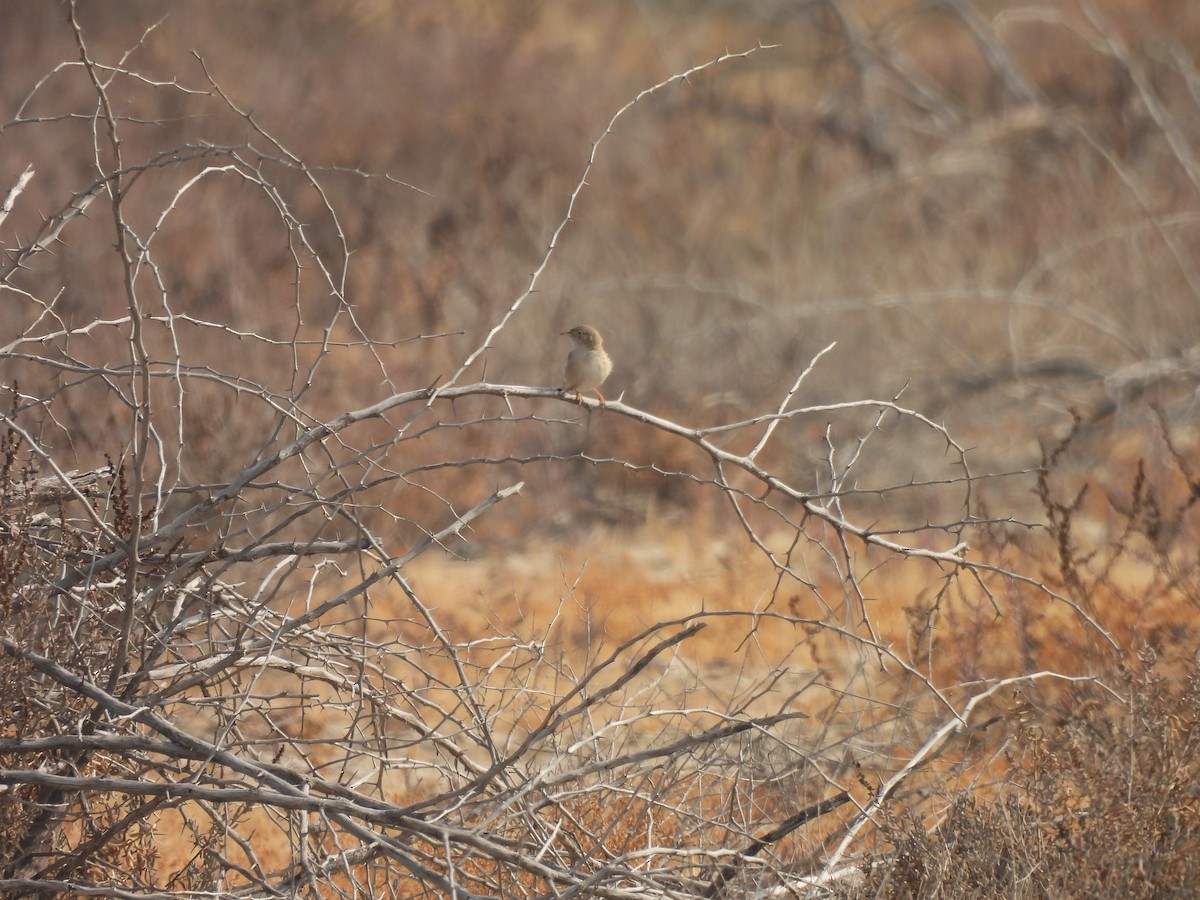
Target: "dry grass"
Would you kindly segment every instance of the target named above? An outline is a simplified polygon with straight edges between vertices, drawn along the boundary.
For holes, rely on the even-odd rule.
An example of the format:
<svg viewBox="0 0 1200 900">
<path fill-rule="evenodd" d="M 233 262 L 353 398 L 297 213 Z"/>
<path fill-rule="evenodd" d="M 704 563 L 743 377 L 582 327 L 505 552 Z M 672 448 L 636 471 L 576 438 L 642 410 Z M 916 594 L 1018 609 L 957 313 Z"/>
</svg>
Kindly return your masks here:
<svg viewBox="0 0 1200 900">
<path fill-rule="evenodd" d="M 417 898 L 448 889 L 402 853 L 486 896 L 548 896 L 563 871 L 612 897 L 639 879 L 674 896 L 743 895 L 824 872 L 845 896 L 1181 896 L 1196 877 L 1197 523 L 1197 204 L 1196 3 L 1131 0 L 1057 4 L 1037 15 L 1014 3 L 976 1 L 982 32 L 944 3 L 651 4 L 326 2 L 301 14 L 229 2 L 126 5 L 108 0 L 77 6 L 92 59 L 124 67 L 109 84 L 128 174 L 119 215 L 150 250 L 127 288 L 106 197 L 0 282 L 4 383 L 14 395 L 0 487 L 1 739 L 0 878 L 78 879 L 132 890 L 338 892 Z M 605 394 L 695 429 L 773 412 L 798 375 L 830 342 L 756 462 L 812 505 L 741 473 L 718 473 L 702 448 L 632 415 L 570 412 L 541 396 L 467 395 L 419 414 L 407 403 L 315 442 L 141 557 L 65 590 L 61 586 L 144 525 L 148 534 L 317 424 L 396 393 L 444 383 L 517 299 L 522 306 L 457 383 L 554 384 L 567 348 L 554 335 L 583 320 L 600 326 L 617 364 Z M 11 254 L 114 160 L 91 80 L 75 65 L 80 50 L 54 4 L 23 6 L 0 59 L 0 157 L 5 191 L 31 160 L 37 171 L 0 227 Z M 124 739 L 165 734 L 66 683 L 54 664 L 139 702 L 237 758 L 87 747 L 84 736 Z M 93 470 L 111 456 L 124 466 L 104 492 L 48 510 L 29 502 L 27 461 Z M 394 856 L 321 811 L 269 802 L 238 761 L 352 804 Z M 609 133 L 552 255 L 543 256 L 603 124 L 638 92 L 700 60 L 772 43 L 640 99 Z M 233 800 L 50 786 L 48 776 L 254 788 Z M 389 578 L 376 574 L 494 491 L 522 479 L 525 488 Z M 841 790 L 853 801 L 738 859 L 771 826 Z M 141 394 L 130 306 L 139 307 L 154 384 Z M 965 565 L 890 550 L 877 536 L 926 552 L 969 542 Z M 302 546 L 366 536 L 369 552 L 307 556 Z M 377 802 L 419 811 L 418 825 L 371 820 Z M 297 553 L 238 560 L 232 550 L 292 540 Z M 749 454 L 761 431 L 718 435 L 722 450 Z M 32 845 L 24 811 L 62 814 Z M 460 845 L 421 829 L 435 820 L 469 832 Z M 846 402 L 893 399 L 924 419 Z M 696 735 L 754 717 L 757 725 L 709 741 Z M 977 697 L 969 722 L 928 743 Z M 936 422 L 969 451 L 967 471 Z M 490 835 L 520 859 L 469 842 Z M 72 749 L 28 749 L 49 735 Z"/>
</svg>

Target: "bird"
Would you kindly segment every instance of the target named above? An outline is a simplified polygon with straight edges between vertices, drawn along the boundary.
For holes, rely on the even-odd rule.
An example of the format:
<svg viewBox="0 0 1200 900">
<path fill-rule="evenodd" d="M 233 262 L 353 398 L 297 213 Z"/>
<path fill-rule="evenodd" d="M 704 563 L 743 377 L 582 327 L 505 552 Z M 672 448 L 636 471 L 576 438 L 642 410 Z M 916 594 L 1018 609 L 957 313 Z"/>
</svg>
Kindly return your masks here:
<svg viewBox="0 0 1200 900">
<path fill-rule="evenodd" d="M 612 371 L 612 360 L 604 349 L 601 334 L 591 325 L 578 325 L 560 334 L 570 336 L 574 343 L 567 359 L 564 371 L 564 384 L 559 393 L 576 392 L 576 402 L 582 405 L 583 393 L 592 390 L 599 399 L 601 406 L 606 406 L 606 400 L 598 389 Z"/>
</svg>

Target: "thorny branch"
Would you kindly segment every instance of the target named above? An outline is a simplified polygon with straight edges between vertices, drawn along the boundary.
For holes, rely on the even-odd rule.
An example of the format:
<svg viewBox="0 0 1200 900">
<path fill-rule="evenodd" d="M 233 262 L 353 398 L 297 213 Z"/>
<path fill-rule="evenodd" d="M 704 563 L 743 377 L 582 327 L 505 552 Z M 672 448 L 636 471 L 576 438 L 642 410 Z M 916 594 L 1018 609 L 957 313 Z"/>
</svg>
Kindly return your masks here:
<svg viewBox="0 0 1200 900">
<path fill-rule="evenodd" d="M 638 103 L 771 48 L 726 53 L 646 88 L 614 113 L 595 140 L 524 290 L 481 326 L 384 339 L 373 335 L 349 295 L 351 246 L 327 179 L 342 173 L 403 186 L 397 178 L 307 163 L 222 85 L 198 52 L 203 90 L 137 73 L 129 62 L 147 34 L 113 66 L 94 53 L 74 0 L 68 15 L 79 58 L 60 68 L 87 77 L 94 111 L 27 118 L 31 93 L 8 125 L 87 121 L 91 185 L 61 194 L 29 238 L 4 238 L 0 288 L 28 305 L 28 316 L 0 350 L 13 411 L 0 417 L 6 436 L 0 494 L 1 689 L 23 700 L 0 736 L 0 808 L 39 813 L 0 866 L 0 890 L 118 897 L 376 895 L 381 884 L 395 895 L 665 897 L 732 896 L 746 878 L 796 892 L 833 880 L 880 812 L 966 732 L 988 699 L 1056 672 L 946 686 L 937 680 L 931 641 L 912 654 L 888 638 L 867 585 L 876 565 L 910 563 L 952 587 L 973 588 L 1004 616 L 1003 587 L 1066 609 L 1113 650 L 1119 644 L 1078 596 L 971 554 L 971 529 L 981 526 L 968 450 L 944 424 L 894 397 L 810 402 L 805 393 L 837 345 L 816 352 L 773 401 L 707 422 L 652 411 L 653 401 L 569 404 L 556 388 L 465 380 L 526 310 L 557 256 L 610 135 Z M 727 503 L 746 540 L 769 562 L 773 585 L 753 610 L 710 608 L 674 619 L 647 608 L 643 627 L 607 650 L 604 615 L 569 579 L 551 620 L 506 625 L 409 577 L 417 559 L 457 553 L 498 506 L 537 481 L 509 477 L 519 468 L 553 473 L 605 466 L 699 488 Z M 285 245 L 289 333 L 185 311 L 170 286 L 169 224 L 211 183 L 250 185 Z M 124 294 L 119 316 L 70 317 L 29 270 L 93 224 L 88 214 L 107 202 L 109 262 Z M 216 103 L 251 136 L 244 145 L 192 140 L 134 159 L 139 120 L 120 114 L 126 81 Z M 892 426 L 909 428 L 948 457 L 937 479 L 874 479 L 870 452 Z M 115 463 L 75 470 L 71 415 L 100 396 L 122 415 Z M 942 3 L 964 21 L 1011 98 L 1038 108 L 1044 101 L 970 3 Z M 593 427 L 698 452 L 698 463 L 563 448 Z M 195 857 L 168 878 L 142 852 L 143 822 L 165 818 L 197 841 Z M 1084 7 L 1194 180 L 1177 127 L 1121 44 L 1086 3 Z M 950 522 L 880 515 L 881 503 L 932 486 L 956 497 Z M 421 351 L 463 334 L 468 345 L 401 389 L 386 350 Z M 322 377 L 342 350 L 379 381 L 325 403 Z M 810 827 L 826 836 L 805 877 L 788 870 L 789 844 Z M 798 428 L 816 424 L 826 443 L 816 473 L 792 462 Z M 879 78 L 896 59 L 870 59 L 864 35 L 835 4 L 863 72 Z M 747 623 L 724 658 L 698 648 L 709 626 Z M 37 176 L 31 164 L 4 195 L 0 228 L 14 216 Z M 861 686 L 869 666 L 902 683 L 903 702 L 882 699 Z M 948 103 L 908 70 L 904 88 L 935 107 Z M 868 797 L 856 772 L 864 754 L 880 775 Z M 266 854 L 255 844 L 261 834 L 277 835 L 284 852 Z M 248 428 L 221 430 L 221 417 L 245 410 Z M 118 334 L 122 359 L 91 350 Z M 221 352 L 193 352 L 189 335 L 215 341 Z M 138 205 L 155 188 L 152 215 Z"/>
</svg>

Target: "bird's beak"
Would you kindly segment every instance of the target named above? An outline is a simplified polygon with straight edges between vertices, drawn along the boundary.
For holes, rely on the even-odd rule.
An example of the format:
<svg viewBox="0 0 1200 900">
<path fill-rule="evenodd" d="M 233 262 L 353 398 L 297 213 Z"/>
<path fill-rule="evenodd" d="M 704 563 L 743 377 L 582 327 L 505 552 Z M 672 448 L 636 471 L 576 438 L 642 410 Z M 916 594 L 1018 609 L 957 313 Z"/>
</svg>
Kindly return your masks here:
<svg viewBox="0 0 1200 900">
<path fill-rule="evenodd" d="M 569 330 L 567 331 L 561 332 L 560 335 L 565 336 L 569 336 L 571 332 Z"/>
</svg>

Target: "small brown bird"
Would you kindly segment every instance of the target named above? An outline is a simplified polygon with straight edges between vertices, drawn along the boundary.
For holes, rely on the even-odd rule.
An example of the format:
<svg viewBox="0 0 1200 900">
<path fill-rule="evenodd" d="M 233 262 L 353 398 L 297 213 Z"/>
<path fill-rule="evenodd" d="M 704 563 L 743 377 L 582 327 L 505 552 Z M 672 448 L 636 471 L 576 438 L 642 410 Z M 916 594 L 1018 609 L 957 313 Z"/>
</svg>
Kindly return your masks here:
<svg viewBox="0 0 1200 900">
<path fill-rule="evenodd" d="M 579 325 L 561 333 L 571 337 L 574 343 L 565 365 L 563 393 L 575 391 L 577 403 L 582 404 L 583 392 L 594 391 L 603 407 L 607 401 L 598 389 L 612 371 L 612 360 L 603 348 L 603 342 L 600 334 L 593 326 Z"/>
</svg>

